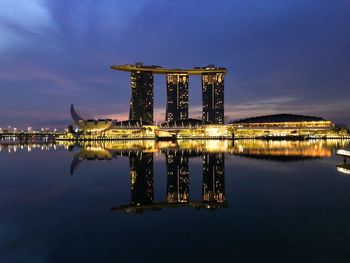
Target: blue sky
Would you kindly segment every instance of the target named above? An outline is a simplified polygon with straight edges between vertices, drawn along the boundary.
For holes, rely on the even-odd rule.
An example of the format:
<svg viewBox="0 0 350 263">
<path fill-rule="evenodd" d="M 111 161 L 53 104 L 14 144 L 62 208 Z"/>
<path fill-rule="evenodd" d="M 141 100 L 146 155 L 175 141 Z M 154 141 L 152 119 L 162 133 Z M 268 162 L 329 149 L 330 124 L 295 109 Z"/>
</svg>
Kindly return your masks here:
<svg viewBox="0 0 350 263">
<path fill-rule="evenodd" d="M 0 127 L 12 126 L 25 127 L 29 125 L 35 127 L 63 127 L 70 123 L 69 107 L 72 102 L 81 112 L 90 117 L 111 117 L 121 119 L 127 118 L 130 90 L 129 73 L 110 70 L 110 65 L 141 62 L 167 67 L 190 67 L 212 64 L 229 68 L 225 85 L 225 110 L 230 119 L 277 113 L 291 113 L 321 116 L 342 123 L 350 124 L 350 0 L 330 0 L 303 1 L 299 0 L 247 0 L 243 1 L 185 0 L 120 1 L 112 0 L 98 1 L 0 0 Z M 166 101 L 165 76 L 155 76 L 155 118 L 160 121 L 164 119 Z M 190 117 L 199 117 L 201 110 L 200 78 L 195 76 L 190 79 Z"/>
</svg>

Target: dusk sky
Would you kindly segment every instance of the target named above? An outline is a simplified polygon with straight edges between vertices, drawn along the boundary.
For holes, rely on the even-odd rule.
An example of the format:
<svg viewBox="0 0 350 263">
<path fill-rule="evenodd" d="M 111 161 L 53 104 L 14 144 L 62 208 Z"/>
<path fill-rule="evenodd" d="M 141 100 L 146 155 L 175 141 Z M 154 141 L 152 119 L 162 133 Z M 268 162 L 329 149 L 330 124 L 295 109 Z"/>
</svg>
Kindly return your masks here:
<svg viewBox="0 0 350 263">
<path fill-rule="evenodd" d="M 225 114 L 231 120 L 260 115 L 279 113 L 292 113 L 318 116 L 350 125 L 350 0 L 344 0 L 268 0 L 222 1 L 206 0 L 178 0 L 126 1 L 106 0 L 102 1 L 40 0 L 0 0 L 0 127 L 14 126 L 23 128 L 27 126 L 58 128 L 65 127 L 71 123 L 69 108 L 72 102 L 86 117 L 127 119 L 130 96 L 130 73 L 111 70 L 110 65 L 127 64 L 138 62 L 166 67 L 189 68 L 213 64 L 229 69 L 225 81 Z M 155 119 L 163 122 L 165 117 L 166 93 L 165 76 L 155 75 Z M 199 76 L 190 76 L 190 117 L 197 118 L 201 115 L 201 89 Z"/>
</svg>

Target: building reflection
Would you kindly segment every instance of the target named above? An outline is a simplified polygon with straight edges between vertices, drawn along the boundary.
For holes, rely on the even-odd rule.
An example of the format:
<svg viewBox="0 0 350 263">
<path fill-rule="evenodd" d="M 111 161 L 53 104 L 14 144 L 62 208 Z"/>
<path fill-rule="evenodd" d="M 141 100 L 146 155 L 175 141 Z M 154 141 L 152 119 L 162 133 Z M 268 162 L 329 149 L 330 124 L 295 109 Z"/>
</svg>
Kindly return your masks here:
<svg viewBox="0 0 350 263">
<path fill-rule="evenodd" d="M 335 141 L 312 140 L 304 141 L 289 141 L 255 140 L 243 140 L 233 146 L 233 153 L 239 156 L 257 159 L 265 159 L 279 161 L 293 161 L 310 159 L 331 157 L 332 153 L 331 148 L 337 146 Z"/>
<path fill-rule="evenodd" d="M 166 199 L 167 203 L 181 203 L 189 201 L 189 159 L 188 152 L 178 151 L 170 151 L 165 154 L 166 159 L 167 173 L 167 195 Z"/>
<path fill-rule="evenodd" d="M 131 191 L 131 205 L 139 206 L 152 204 L 153 202 L 153 153 L 135 152 L 130 152 L 129 158 L 130 166 Z"/>
<path fill-rule="evenodd" d="M 167 183 L 166 200 L 163 202 L 153 202 L 153 153 L 141 154 L 130 153 L 129 157 L 130 161 L 131 191 L 131 200 L 130 204 L 122 205 L 111 208 L 114 210 L 129 213 L 141 213 L 144 211 L 157 211 L 165 208 L 188 207 L 199 209 L 203 208 L 208 209 L 214 209 L 228 207 L 225 200 L 224 167 L 224 153 L 214 154 L 203 154 L 203 181 L 202 190 L 203 188 L 202 200 L 191 201 L 190 197 L 189 176 L 189 161 L 190 157 L 197 157 L 202 155 L 192 151 L 184 151 L 170 150 L 165 153 L 167 172 Z"/>
<path fill-rule="evenodd" d="M 69 151 L 79 148 L 82 156 L 90 150 L 92 155 L 95 150 L 102 149 L 110 152 L 114 155 L 118 155 L 122 152 L 135 151 L 151 152 L 155 153 L 164 152 L 170 150 L 194 151 L 198 153 L 204 152 L 207 153 L 223 153 L 245 157 L 265 159 L 284 159 L 282 158 L 293 160 L 301 159 L 326 158 L 332 156 L 334 149 L 340 148 L 345 149 L 350 146 L 350 140 L 346 139 L 342 140 L 307 140 L 303 141 L 273 140 L 256 140 L 249 139 L 245 140 L 179 140 L 175 142 L 169 141 L 140 140 L 100 141 L 81 142 L 67 141 L 57 141 L 54 143 L 26 143 L 22 144 L 15 142 L 6 142 L 0 141 L 0 152 L 16 153 L 22 151 L 30 152 L 33 151 L 44 151 L 65 149 Z"/>
<path fill-rule="evenodd" d="M 117 153 L 124 151 L 138 151 L 158 153 L 165 153 L 169 151 L 185 151 L 201 153 L 222 153 L 257 159 L 264 159 L 280 161 L 289 161 L 331 157 L 334 149 L 341 148 L 347 148 L 350 144 L 350 140 L 316 140 L 298 141 L 246 140 L 181 140 L 174 142 L 158 142 L 146 140 L 136 140 L 132 141 L 94 142 L 89 142 L 89 144 L 84 144 L 80 145 L 81 151 L 87 151 L 91 149 L 100 148 Z M 63 144 L 59 143 L 57 146 L 69 149 L 72 147 L 72 143 L 68 144 Z"/>
<path fill-rule="evenodd" d="M 73 146 L 68 144 L 63 146 L 73 151 L 78 147 L 80 151 L 74 154 L 74 158 L 71 165 L 71 173 L 73 174 L 77 166 L 85 160 L 89 161 L 96 160 L 111 160 L 117 158 L 129 158 L 130 167 L 131 197 L 129 204 L 114 207 L 113 210 L 131 213 L 139 213 L 149 210 L 158 210 L 173 207 L 187 207 L 213 209 L 227 206 L 225 195 L 225 156 L 229 155 L 259 159 L 265 159 L 277 161 L 313 160 L 315 158 L 328 158 L 334 153 L 334 149 L 348 146 L 350 141 L 323 141 L 319 140 L 313 141 L 278 141 L 248 140 L 230 141 L 220 140 L 212 141 L 192 140 L 172 142 L 157 142 L 145 141 L 93 142 Z M 160 202 L 155 202 L 154 197 L 155 192 L 153 178 L 153 167 L 154 155 L 164 155 L 167 173 L 166 194 L 165 199 Z M 202 157 L 202 194 L 200 200 L 194 201 L 190 195 L 190 165 L 192 157 Z M 348 175 L 350 168 L 347 164 L 337 166 L 338 171 Z"/>
<path fill-rule="evenodd" d="M 203 192 L 202 197 L 203 201 L 210 202 L 216 202 L 221 203 L 225 201 L 225 172 L 224 153 L 207 153 L 203 155 Z"/>
<path fill-rule="evenodd" d="M 350 176 L 350 164 L 344 163 L 336 166 L 338 172 L 342 173 L 344 175 Z"/>
<path fill-rule="evenodd" d="M 350 163 L 347 163 L 347 158 L 349 158 L 350 157 L 346 154 L 348 153 L 341 153 L 337 152 L 337 155 L 341 156 L 343 159 L 343 163 L 336 166 L 338 172 L 343 173 L 341 174 L 349 176 L 350 174 Z"/>
</svg>

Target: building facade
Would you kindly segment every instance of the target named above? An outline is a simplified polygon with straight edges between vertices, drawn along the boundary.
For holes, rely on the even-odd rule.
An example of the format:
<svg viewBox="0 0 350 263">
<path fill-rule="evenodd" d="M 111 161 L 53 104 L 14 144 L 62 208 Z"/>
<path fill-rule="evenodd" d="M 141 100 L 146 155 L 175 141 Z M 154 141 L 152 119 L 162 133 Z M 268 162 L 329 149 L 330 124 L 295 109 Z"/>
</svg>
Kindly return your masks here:
<svg viewBox="0 0 350 263">
<path fill-rule="evenodd" d="M 129 120 L 137 120 L 143 123 L 152 124 L 153 122 L 153 96 L 154 82 L 153 75 L 151 72 L 131 71 L 131 95 L 129 116 Z"/>
<path fill-rule="evenodd" d="M 224 124 L 224 73 L 207 73 L 202 75 L 202 105 L 203 109 L 202 114 L 202 120 L 214 124 Z"/>
<path fill-rule="evenodd" d="M 166 118 L 165 119 L 167 122 L 172 121 L 180 120 L 188 118 L 188 102 L 189 90 L 188 88 L 189 78 L 188 74 L 166 74 L 167 96 Z"/>
<path fill-rule="evenodd" d="M 153 123 L 153 74 L 165 74 L 167 83 L 167 101 L 165 117 L 165 122 L 170 122 L 188 119 L 189 115 L 189 103 L 188 99 L 189 95 L 189 75 L 194 75 L 201 76 L 202 82 L 202 94 L 203 110 L 202 119 L 203 123 L 220 124 L 224 124 L 224 77 L 228 70 L 223 67 L 216 67 L 212 64 L 205 67 L 195 67 L 191 69 L 165 68 L 155 65 L 145 66 L 141 63 L 134 64 L 118 65 L 111 66 L 112 69 L 127 72 L 131 72 L 131 96 L 129 120 L 138 120 L 149 124 Z"/>
</svg>

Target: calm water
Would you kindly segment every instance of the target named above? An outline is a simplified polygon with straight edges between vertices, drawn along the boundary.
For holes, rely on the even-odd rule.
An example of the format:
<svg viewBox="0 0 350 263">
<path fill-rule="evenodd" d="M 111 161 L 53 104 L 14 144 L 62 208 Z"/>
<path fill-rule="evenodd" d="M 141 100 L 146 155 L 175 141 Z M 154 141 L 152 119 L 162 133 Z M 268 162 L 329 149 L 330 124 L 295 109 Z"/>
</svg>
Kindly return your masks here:
<svg viewBox="0 0 350 263">
<path fill-rule="evenodd" d="M 136 141 L 99 144 L 73 145 L 64 143 L 56 145 L 2 145 L 0 155 L 1 174 L 0 179 L 0 262 L 330 262 L 350 262 L 350 174 L 350 169 L 335 152 L 338 148 L 349 148 L 349 141 L 272 142 L 262 141 L 238 141 L 234 143 L 221 141 L 165 143 L 141 142 Z"/>
</svg>

